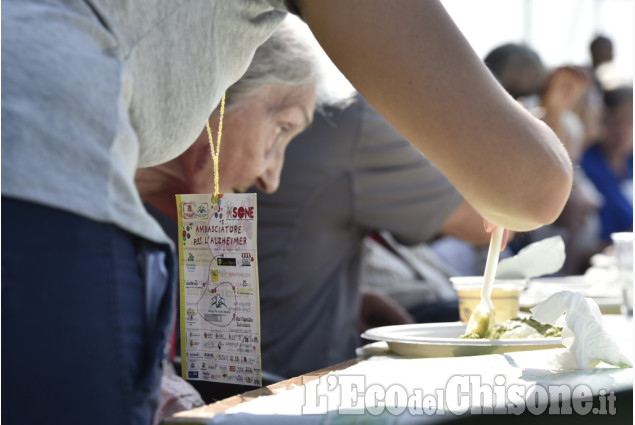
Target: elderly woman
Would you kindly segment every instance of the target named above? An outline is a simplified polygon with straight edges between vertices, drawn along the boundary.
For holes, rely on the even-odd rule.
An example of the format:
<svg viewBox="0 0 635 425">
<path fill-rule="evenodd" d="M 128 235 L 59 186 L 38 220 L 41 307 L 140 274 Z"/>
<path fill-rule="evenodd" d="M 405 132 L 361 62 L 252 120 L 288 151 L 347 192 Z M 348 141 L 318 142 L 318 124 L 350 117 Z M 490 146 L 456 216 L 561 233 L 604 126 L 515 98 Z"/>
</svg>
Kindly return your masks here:
<svg viewBox="0 0 635 425">
<path fill-rule="evenodd" d="M 258 48 L 252 61 L 244 76 L 227 90 L 219 162 L 219 189 L 221 193 L 241 191 L 253 186 L 264 192 L 271 193 L 277 189 L 284 158 L 284 153 L 289 142 L 311 122 L 315 106 L 316 88 L 321 78 L 321 67 L 316 49 L 303 24 L 293 17 L 288 17 L 266 42 Z M 135 181 L 147 209 L 162 225 L 167 234 L 174 238 L 177 234 L 175 194 L 214 193 L 214 169 L 208 132 L 205 127 L 194 144 L 175 159 L 163 164 L 137 170 Z M 155 421 L 202 402 L 196 390 L 172 373 L 164 374 L 161 390 L 161 400 Z M 226 396 L 227 388 L 207 383 L 194 383 L 205 399 Z M 219 126 L 220 106 L 213 111 L 209 121 L 215 147 L 218 141 L 215 129 Z M 173 348 L 178 351 L 179 343 Z M 242 388 L 236 387 L 236 393 Z"/>
<path fill-rule="evenodd" d="M 311 122 L 314 109 L 316 88 L 321 68 L 314 45 L 302 30 L 304 25 L 289 17 L 256 52 L 253 60 L 244 76 L 227 90 L 219 163 L 219 185 L 221 193 L 241 191 L 253 186 L 266 193 L 272 193 L 277 189 L 286 147 L 293 137 L 303 130 Z M 214 193 L 214 169 L 208 132 L 204 128 L 194 144 L 178 157 L 164 164 L 138 170 L 135 180 L 143 201 L 173 220 L 177 219 L 174 195 L 182 193 Z M 220 106 L 213 111 L 209 122 L 215 144 L 217 143 L 215 130 L 219 125 Z"/>
</svg>

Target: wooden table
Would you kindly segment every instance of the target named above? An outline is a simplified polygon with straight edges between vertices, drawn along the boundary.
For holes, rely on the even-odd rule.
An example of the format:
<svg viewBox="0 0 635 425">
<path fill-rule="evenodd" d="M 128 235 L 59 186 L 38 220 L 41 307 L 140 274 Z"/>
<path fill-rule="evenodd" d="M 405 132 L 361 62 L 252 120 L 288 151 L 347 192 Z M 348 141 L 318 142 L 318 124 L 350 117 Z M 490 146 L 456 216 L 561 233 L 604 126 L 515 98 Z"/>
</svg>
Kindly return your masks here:
<svg viewBox="0 0 635 425">
<path fill-rule="evenodd" d="M 190 424 L 194 425 L 207 424 L 214 416 L 240 404 L 261 397 L 271 396 L 293 387 L 308 383 L 328 374 L 328 373 L 345 369 L 362 361 L 365 357 L 359 357 L 325 368 L 297 377 L 282 381 L 265 387 L 259 388 L 203 406 L 180 413 L 162 422 L 162 425 Z"/>
</svg>

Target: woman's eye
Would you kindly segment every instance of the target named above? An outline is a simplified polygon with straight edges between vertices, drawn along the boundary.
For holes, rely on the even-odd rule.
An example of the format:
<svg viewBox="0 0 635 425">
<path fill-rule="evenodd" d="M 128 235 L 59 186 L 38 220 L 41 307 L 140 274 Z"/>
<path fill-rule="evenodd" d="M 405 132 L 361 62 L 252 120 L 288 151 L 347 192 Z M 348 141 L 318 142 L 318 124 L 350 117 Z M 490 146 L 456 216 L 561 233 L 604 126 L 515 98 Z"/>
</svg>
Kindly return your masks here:
<svg viewBox="0 0 635 425">
<path fill-rule="evenodd" d="M 290 130 L 290 126 L 286 125 L 280 125 L 276 127 L 276 135 L 282 135 L 287 134 Z"/>
</svg>

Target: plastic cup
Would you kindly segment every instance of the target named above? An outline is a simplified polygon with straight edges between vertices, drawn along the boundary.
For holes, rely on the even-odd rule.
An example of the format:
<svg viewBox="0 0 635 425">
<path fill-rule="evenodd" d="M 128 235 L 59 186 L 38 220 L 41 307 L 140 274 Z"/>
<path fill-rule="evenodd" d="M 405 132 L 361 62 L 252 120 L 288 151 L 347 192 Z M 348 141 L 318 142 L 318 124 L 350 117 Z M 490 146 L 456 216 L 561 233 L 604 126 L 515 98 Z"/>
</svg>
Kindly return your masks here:
<svg viewBox="0 0 635 425">
<path fill-rule="evenodd" d="M 519 311 L 519 297 L 522 290 L 526 287 L 527 279 L 498 279 L 494 281 L 491 298 L 495 309 L 495 323 L 500 323 L 517 316 Z M 481 290 L 483 282 L 483 276 L 463 276 L 459 277 L 451 277 L 450 279 L 458 295 L 459 313 L 460 321 L 467 322 L 473 311 L 479 303 L 481 298 Z"/>
<path fill-rule="evenodd" d="M 620 283 L 622 288 L 622 312 L 631 318 L 633 314 L 633 232 L 619 232 L 610 234 L 614 247 L 614 253 L 619 274 Z"/>
</svg>

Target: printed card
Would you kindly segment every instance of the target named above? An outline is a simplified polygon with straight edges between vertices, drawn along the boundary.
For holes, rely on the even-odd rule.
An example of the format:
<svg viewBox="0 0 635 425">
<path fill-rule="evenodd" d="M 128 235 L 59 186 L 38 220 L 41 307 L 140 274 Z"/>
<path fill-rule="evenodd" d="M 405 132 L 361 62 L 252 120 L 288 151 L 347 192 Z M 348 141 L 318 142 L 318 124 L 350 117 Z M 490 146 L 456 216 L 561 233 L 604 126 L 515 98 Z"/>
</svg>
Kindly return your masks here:
<svg viewBox="0 0 635 425">
<path fill-rule="evenodd" d="M 260 332 L 257 257 L 256 194 L 252 193 L 210 195 L 206 194 L 177 195 L 177 205 L 179 216 L 179 226 L 182 232 L 178 247 L 180 268 L 180 311 L 182 371 L 184 379 L 261 386 Z"/>
</svg>

